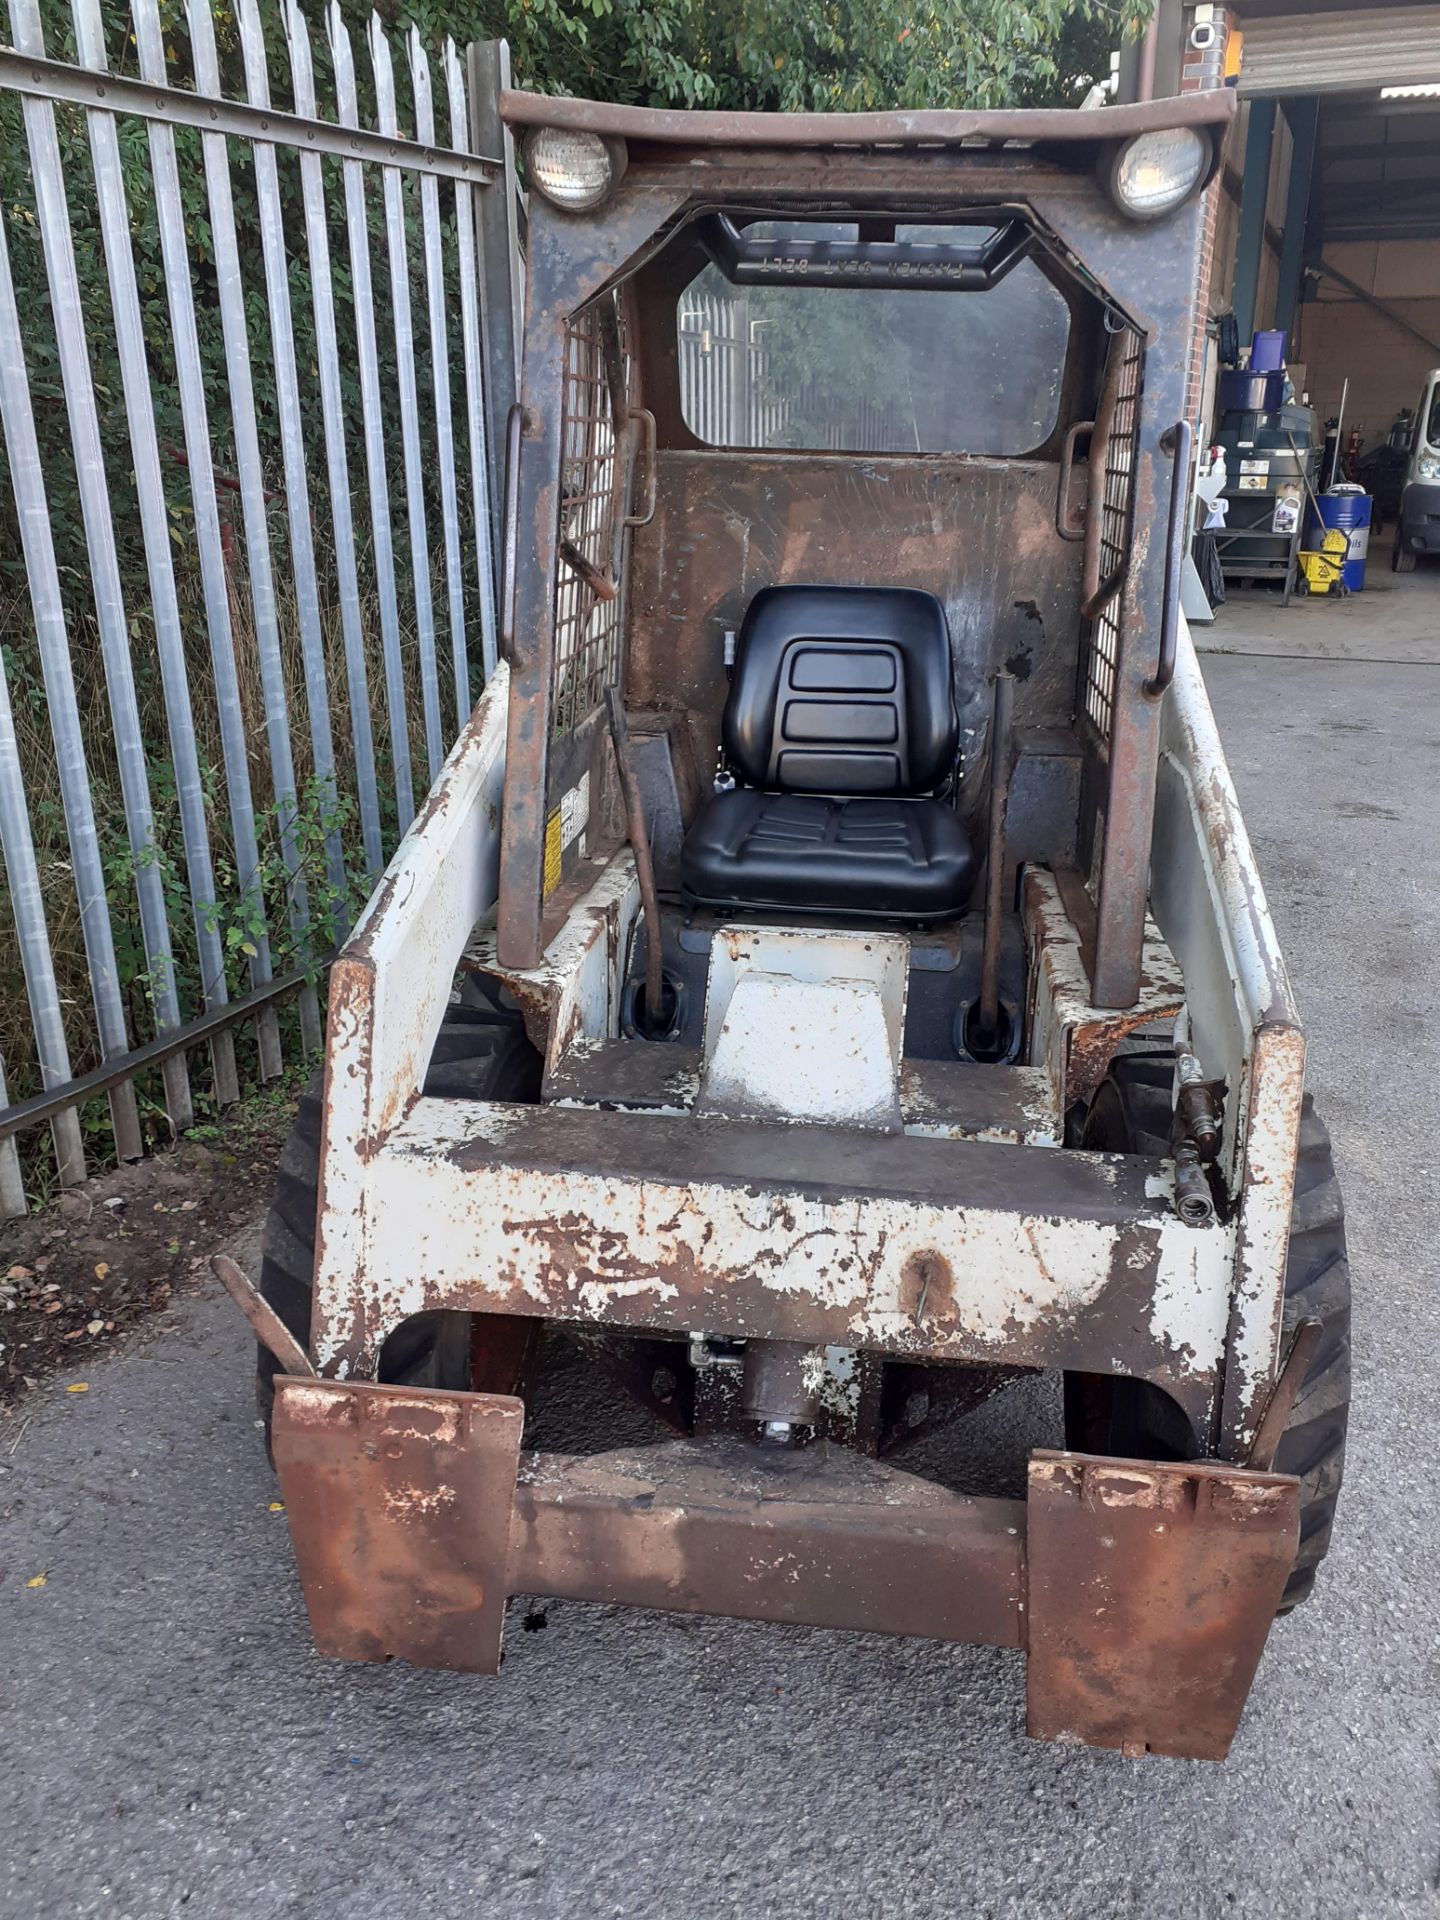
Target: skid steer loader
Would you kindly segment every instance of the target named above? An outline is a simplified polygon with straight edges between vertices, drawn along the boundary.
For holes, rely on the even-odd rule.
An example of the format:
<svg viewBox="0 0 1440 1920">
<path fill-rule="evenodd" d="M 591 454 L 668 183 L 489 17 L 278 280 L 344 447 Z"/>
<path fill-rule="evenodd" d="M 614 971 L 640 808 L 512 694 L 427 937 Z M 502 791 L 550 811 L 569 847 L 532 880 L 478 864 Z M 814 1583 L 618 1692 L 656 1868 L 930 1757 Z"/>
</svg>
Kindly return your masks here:
<svg viewBox="0 0 1440 1920">
<path fill-rule="evenodd" d="M 283 1163 L 257 1290 L 230 1275 L 261 1336 L 259 1388 L 317 1647 L 333 1656 L 494 1673 L 509 1595 L 553 1596 L 989 1645 L 1025 1653 L 1029 1733 L 1137 1752 L 1224 1757 L 1275 1616 L 1306 1595 L 1331 1533 L 1348 1403 L 1348 1273 L 1329 1143 L 1303 1092 L 1304 1037 L 1178 600 L 1207 259 L 1205 200 L 1234 101 L 1223 91 L 1086 111 L 754 115 L 657 111 L 505 93 L 530 188 L 522 374 L 507 450 L 501 664 L 332 973 L 324 1082 L 305 1099 Z M 1004 1391 L 1040 1426 L 1010 1486 L 978 1490 L 952 1467 L 977 1408 Z M 632 1412 L 618 1447 L 537 1412 L 548 1352 L 567 1352 L 562 1396 L 597 1380 Z"/>
</svg>

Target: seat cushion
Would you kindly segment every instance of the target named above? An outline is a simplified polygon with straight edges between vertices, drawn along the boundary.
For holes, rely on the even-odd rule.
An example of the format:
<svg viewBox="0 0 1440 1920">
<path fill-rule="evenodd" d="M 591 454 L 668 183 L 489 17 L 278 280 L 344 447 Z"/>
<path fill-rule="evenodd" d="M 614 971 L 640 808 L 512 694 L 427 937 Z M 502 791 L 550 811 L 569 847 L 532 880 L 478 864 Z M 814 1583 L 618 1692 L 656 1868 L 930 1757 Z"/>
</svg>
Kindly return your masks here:
<svg viewBox="0 0 1440 1920">
<path fill-rule="evenodd" d="M 976 865 L 965 829 L 949 806 L 933 799 L 846 798 L 736 790 L 714 798 L 688 832 L 681 857 L 685 891 L 701 903 L 724 907 L 772 907 L 890 919 L 929 920 L 957 914 L 969 903 Z"/>
<path fill-rule="evenodd" d="M 839 795 L 927 794 L 941 786 L 953 772 L 958 735 L 949 634 L 944 609 L 934 595 L 913 588 L 789 585 L 765 587 L 751 601 L 739 634 L 736 664 L 721 728 L 728 760 L 742 783 L 753 788 Z"/>
</svg>

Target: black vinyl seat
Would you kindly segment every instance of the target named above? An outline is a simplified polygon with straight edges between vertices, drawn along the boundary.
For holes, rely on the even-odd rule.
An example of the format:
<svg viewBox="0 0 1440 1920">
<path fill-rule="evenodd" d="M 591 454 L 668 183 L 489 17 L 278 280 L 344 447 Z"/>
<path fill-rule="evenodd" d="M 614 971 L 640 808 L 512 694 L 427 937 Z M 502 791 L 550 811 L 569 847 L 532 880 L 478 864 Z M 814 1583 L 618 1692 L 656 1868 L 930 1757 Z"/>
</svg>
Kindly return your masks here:
<svg viewBox="0 0 1440 1920">
<path fill-rule="evenodd" d="M 769 907 L 924 922 L 955 915 L 969 903 L 976 863 L 966 832 L 949 804 L 932 796 L 953 770 L 958 736 L 948 632 L 943 609 L 934 596 L 914 589 L 784 585 L 761 590 L 746 613 L 722 727 L 727 756 L 743 785 L 710 801 L 685 838 L 681 875 L 687 893 L 700 903 L 726 908 Z"/>
</svg>

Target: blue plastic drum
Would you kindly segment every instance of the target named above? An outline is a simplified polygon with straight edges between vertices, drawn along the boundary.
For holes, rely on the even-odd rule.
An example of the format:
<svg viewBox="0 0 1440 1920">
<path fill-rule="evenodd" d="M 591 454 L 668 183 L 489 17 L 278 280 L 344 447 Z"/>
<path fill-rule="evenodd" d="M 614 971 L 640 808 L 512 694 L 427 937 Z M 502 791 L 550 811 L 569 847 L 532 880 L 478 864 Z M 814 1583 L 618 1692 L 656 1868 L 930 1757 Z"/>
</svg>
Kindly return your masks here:
<svg viewBox="0 0 1440 1920">
<path fill-rule="evenodd" d="M 1342 483 L 1317 498 L 1320 511 L 1318 523 L 1312 508 L 1305 540 L 1306 549 L 1319 549 L 1322 531 L 1339 530 L 1348 535 L 1348 553 L 1340 574 L 1346 590 L 1357 592 L 1363 589 L 1371 519 L 1372 498 L 1359 488 Z"/>
</svg>

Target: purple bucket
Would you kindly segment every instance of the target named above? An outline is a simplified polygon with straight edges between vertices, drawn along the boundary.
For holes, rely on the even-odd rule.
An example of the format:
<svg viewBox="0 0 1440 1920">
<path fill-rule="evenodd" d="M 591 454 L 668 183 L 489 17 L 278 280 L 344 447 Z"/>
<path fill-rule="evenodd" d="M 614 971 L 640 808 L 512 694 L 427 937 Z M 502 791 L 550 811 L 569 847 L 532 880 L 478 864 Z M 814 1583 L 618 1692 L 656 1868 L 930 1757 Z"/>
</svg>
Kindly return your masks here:
<svg viewBox="0 0 1440 1920">
<path fill-rule="evenodd" d="M 1278 371 L 1283 367 L 1286 339 L 1284 331 L 1278 330 L 1258 331 L 1253 335 L 1249 369 L 1253 373 L 1266 373 Z"/>
</svg>

